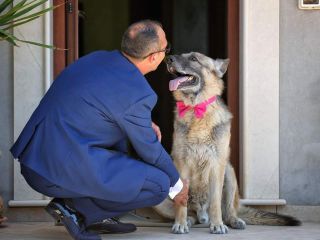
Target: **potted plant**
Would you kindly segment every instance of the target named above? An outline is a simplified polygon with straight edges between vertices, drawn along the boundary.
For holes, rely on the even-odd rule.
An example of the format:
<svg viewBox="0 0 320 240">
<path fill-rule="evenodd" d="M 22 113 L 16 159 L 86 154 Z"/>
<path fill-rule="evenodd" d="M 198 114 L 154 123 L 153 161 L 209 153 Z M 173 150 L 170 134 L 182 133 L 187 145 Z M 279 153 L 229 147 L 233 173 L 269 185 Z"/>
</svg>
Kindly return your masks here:
<svg viewBox="0 0 320 240">
<path fill-rule="evenodd" d="M 14 28 L 20 25 L 25 24 L 38 18 L 44 14 L 62 5 L 52 6 L 39 11 L 34 11 L 37 7 L 43 4 L 49 0 L 22 0 L 18 1 L 14 6 L 13 4 L 14 0 L 4 0 L 0 5 L 0 41 L 7 41 L 16 46 L 17 46 L 17 42 L 22 42 L 40 46 L 48 48 L 55 49 L 54 46 L 44 44 L 20 39 L 12 34 L 11 31 Z"/>
<path fill-rule="evenodd" d="M 0 195 L 0 224 L 7 220 L 7 218 L 3 216 L 4 206 L 3 205 L 3 201 Z"/>
</svg>

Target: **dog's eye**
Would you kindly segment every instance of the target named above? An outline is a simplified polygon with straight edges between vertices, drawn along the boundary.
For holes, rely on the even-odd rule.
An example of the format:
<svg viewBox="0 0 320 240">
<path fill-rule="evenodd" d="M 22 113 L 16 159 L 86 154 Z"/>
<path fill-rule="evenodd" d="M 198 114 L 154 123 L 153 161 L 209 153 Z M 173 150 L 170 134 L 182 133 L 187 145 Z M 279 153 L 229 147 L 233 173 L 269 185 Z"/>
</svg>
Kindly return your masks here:
<svg viewBox="0 0 320 240">
<path fill-rule="evenodd" d="M 195 56 L 191 56 L 190 59 L 192 61 L 198 61 L 198 60 Z"/>
</svg>

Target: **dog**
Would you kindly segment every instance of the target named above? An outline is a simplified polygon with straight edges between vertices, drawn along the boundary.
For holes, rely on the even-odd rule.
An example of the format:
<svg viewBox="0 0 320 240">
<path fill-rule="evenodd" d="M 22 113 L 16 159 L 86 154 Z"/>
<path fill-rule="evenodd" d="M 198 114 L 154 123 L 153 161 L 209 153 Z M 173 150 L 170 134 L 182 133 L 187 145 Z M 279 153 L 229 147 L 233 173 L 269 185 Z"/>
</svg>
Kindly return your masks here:
<svg viewBox="0 0 320 240">
<path fill-rule="evenodd" d="M 209 225 L 210 233 L 217 234 L 224 234 L 228 232 L 228 226 L 237 229 L 245 229 L 246 224 L 287 225 L 301 225 L 300 221 L 292 217 L 257 210 L 252 208 L 240 207 L 237 181 L 234 170 L 230 163 L 230 133 L 232 115 L 221 97 L 224 87 L 222 77 L 226 72 L 229 63 L 229 59 L 212 59 L 200 53 L 192 52 L 179 55 L 173 55 L 166 57 L 167 70 L 177 78 L 170 81 L 169 86 L 177 103 L 175 111 L 172 157 L 182 179 L 190 179 L 188 206 L 174 206 L 173 201 L 167 199 L 160 204 L 154 207 L 155 211 L 164 217 L 175 220 L 172 230 L 173 233 L 188 233 L 191 226 L 196 223 L 204 223 Z"/>
</svg>

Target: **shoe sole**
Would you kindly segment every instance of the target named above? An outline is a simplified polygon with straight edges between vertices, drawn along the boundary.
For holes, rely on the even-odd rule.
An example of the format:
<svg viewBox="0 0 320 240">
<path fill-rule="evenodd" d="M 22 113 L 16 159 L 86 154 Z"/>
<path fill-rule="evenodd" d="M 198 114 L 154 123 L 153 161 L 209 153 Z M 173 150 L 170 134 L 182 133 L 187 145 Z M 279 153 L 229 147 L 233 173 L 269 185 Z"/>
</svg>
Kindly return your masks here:
<svg viewBox="0 0 320 240">
<path fill-rule="evenodd" d="M 48 205 L 48 206 L 45 207 L 46 212 L 50 214 L 56 221 L 57 222 L 61 222 L 62 217 L 61 214 L 62 214 L 60 210 L 58 209 L 52 209 L 52 207 Z"/>
<path fill-rule="evenodd" d="M 55 204 L 49 204 L 49 205 L 45 207 L 45 209 L 55 220 L 60 222 L 67 230 L 72 237 L 77 240 L 89 239 L 93 240 L 100 240 L 102 239 L 98 236 L 82 236 L 75 233 L 75 231 L 68 221 L 73 222 L 73 218 L 70 216 L 66 216 L 63 214 L 64 210 L 63 209 L 59 209 L 59 205 L 61 205 L 57 203 Z"/>
</svg>

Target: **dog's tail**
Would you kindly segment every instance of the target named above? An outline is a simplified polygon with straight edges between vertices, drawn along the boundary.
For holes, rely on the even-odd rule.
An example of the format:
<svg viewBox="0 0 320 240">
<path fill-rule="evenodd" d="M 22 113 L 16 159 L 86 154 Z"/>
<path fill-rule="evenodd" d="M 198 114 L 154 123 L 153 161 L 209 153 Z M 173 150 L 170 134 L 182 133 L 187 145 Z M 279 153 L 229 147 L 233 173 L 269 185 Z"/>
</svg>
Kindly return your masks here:
<svg viewBox="0 0 320 240">
<path fill-rule="evenodd" d="M 170 219 L 175 219 L 175 210 L 173 201 L 168 198 L 167 197 L 164 201 L 157 205 L 152 208 L 160 215 L 165 218 Z"/>
<path fill-rule="evenodd" d="M 301 221 L 293 217 L 265 211 L 259 210 L 252 208 L 241 206 L 238 212 L 238 216 L 246 222 L 247 224 L 252 225 L 264 225 L 283 226 L 299 226 L 301 225 Z"/>
</svg>

